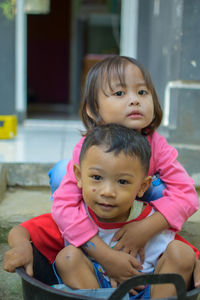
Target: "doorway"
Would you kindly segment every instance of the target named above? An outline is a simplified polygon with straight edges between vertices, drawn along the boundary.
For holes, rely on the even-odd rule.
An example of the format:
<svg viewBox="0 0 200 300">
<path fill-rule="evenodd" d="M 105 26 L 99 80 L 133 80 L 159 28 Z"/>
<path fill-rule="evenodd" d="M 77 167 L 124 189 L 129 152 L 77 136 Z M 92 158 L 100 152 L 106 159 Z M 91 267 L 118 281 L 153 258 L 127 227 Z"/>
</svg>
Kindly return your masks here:
<svg viewBox="0 0 200 300">
<path fill-rule="evenodd" d="M 61 0 L 51 0 L 50 12 L 47 14 L 27 15 L 27 114 L 28 118 L 62 118 L 66 119 L 70 105 L 69 96 L 70 60 L 70 35 L 71 13 L 71 1 Z"/>
</svg>

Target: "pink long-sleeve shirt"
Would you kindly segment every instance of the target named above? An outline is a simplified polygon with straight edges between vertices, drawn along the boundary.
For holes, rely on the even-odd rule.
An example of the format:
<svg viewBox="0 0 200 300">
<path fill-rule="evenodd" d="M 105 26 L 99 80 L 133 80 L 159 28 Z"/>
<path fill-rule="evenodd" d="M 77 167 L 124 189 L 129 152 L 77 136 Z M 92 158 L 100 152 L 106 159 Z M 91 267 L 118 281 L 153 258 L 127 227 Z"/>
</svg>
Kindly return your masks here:
<svg viewBox="0 0 200 300">
<path fill-rule="evenodd" d="M 156 132 L 147 137 L 151 147 L 152 153 L 148 175 L 153 175 L 158 171 L 166 187 L 163 191 L 163 197 L 153 201 L 152 204 L 155 210 L 159 211 L 165 218 L 174 230 L 179 231 L 186 220 L 198 209 L 199 205 L 198 197 L 195 189 L 194 182 L 177 160 L 178 155 L 177 150 L 168 144 L 165 138 Z M 52 216 L 59 228 L 64 239 L 65 239 L 76 247 L 79 247 L 90 239 L 96 234 L 98 230 L 96 225 L 87 215 L 82 197 L 82 191 L 77 186 L 77 182 L 73 170 L 74 163 L 79 163 L 79 157 L 84 138 L 83 136 L 74 149 L 72 158 L 67 165 L 67 171 L 59 187 L 53 194 Z"/>
</svg>

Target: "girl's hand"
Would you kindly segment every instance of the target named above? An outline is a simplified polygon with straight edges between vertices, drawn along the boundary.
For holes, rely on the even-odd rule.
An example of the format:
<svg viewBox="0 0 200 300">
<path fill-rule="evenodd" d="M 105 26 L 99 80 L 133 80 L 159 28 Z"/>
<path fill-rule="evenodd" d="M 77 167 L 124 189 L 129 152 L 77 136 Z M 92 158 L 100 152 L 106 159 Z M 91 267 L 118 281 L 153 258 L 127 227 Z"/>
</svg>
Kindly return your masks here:
<svg viewBox="0 0 200 300">
<path fill-rule="evenodd" d="M 149 237 L 143 225 L 143 220 L 141 221 L 134 222 L 124 225 L 115 235 L 113 240 L 118 241 L 114 248 L 116 250 L 122 250 L 122 251 L 130 254 L 134 257 L 136 257 L 138 253 L 140 256 L 141 262 L 145 261 L 144 260 L 144 247 L 147 242 L 149 238 Z"/>
<path fill-rule="evenodd" d="M 8 272 L 15 272 L 15 270 L 18 266 L 19 267 L 23 266 L 25 270 L 28 275 L 33 276 L 33 253 L 32 246 L 29 240 L 28 242 L 24 242 L 22 245 L 14 247 L 6 252 L 4 256 L 3 269 Z"/>
<path fill-rule="evenodd" d="M 127 253 L 129 253 L 136 258 L 138 252 L 142 261 L 144 261 L 144 248 L 147 242 L 155 235 L 168 228 L 169 228 L 169 225 L 165 218 L 159 212 L 155 212 L 150 216 L 142 220 L 129 223 L 123 226 L 114 236 L 113 240 L 118 241 L 114 248 L 116 250 L 122 250 Z"/>
</svg>

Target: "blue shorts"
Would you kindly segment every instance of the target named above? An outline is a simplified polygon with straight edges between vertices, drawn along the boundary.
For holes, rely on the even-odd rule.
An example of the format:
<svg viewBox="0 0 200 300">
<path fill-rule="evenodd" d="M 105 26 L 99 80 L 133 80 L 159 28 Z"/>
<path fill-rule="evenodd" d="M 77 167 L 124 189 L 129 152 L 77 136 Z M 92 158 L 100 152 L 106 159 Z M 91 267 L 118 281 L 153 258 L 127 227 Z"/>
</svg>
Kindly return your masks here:
<svg viewBox="0 0 200 300">
<path fill-rule="evenodd" d="M 92 262 L 96 275 L 100 288 L 101 289 L 82 289 L 76 290 L 72 289 L 66 285 L 63 284 L 62 280 L 58 274 L 55 266 L 55 262 L 52 264 L 53 270 L 57 279 L 59 284 L 53 285 L 53 287 L 58 289 L 61 290 L 70 292 L 82 295 L 92 296 L 94 298 L 100 298 L 104 297 L 109 298 L 110 296 L 116 289 L 111 286 L 109 278 L 108 278 L 100 264 L 93 260 L 92 261 Z M 135 296 L 132 295 L 127 293 L 122 299 L 122 300 L 143 299 L 150 299 L 150 285 L 147 285 L 144 290 L 141 291 Z"/>
</svg>

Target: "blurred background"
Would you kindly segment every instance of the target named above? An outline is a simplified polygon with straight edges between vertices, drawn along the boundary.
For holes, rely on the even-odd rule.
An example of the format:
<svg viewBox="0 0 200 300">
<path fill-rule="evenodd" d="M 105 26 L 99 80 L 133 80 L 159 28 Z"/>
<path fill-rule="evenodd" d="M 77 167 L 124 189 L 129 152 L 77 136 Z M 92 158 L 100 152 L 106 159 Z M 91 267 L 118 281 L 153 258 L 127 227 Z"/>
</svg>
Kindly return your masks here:
<svg viewBox="0 0 200 300">
<path fill-rule="evenodd" d="M 35 120 L 37 125 L 42 120 L 51 120 L 58 125 L 60 121 L 79 120 L 79 108 L 81 96 L 81 88 L 88 70 L 92 65 L 106 56 L 116 54 L 131 56 L 141 61 L 150 72 L 159 96 L 164 113 L 163 123 L 159 130 L 165 135 L 169 142 L 175 145 L 180 153 L 180 159 L 186 168 L 192 169 L 195 174 L 200 174 L 200 165 L 199 161 L 200 145 L 199 105 L 200 95 L 200 1 L 194 0 L 84 0 L 0 0 L 0 115 L 16 115 L 19 125 Z M 187 160 L 191 157 L 192 161 Z"/>
</svg>

